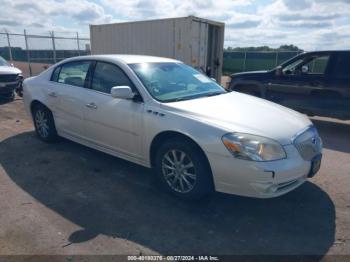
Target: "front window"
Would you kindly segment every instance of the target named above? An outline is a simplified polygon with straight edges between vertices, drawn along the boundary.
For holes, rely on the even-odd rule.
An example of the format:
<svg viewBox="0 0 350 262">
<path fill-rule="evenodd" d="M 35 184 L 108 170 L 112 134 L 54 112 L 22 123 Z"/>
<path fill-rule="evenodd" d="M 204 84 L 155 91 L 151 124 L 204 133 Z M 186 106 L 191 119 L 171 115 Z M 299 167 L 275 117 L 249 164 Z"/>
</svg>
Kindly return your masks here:
<svg viewBox="0 0 350 262">
<path fill-rule="evenodd" d="M 223 94 L 227 92 L 224 88 L 219 85 L 214 81 L 206 76 L 200 73 L 191 67 L 181 63 L 140 63 L 138 64 L 131 64 L 129 65 L 139 78 L 152 96 L 156 99 L 162 102 L 170 102 L 193 99 L 210 96 Z"/>
<path fill-rule="evenodd" d="M 117 86 L 128 86 L 132 89 L 132 84 L 128 77 L 125 74 L 120 68 L 112 64 L 103 62 L 97 62 L 93 76 L 91 87 L 94 90 L 105 93 L 110 94 L 111 88 Z"/>
<path fill-rule="evenodd" d="M 0 58 L 0 66 L 10 66 L 10 65 L 6 60 L 1 57 Z"/>
<path fill-rule="evenodd" d="M 284 66 L 283 71 L 284 74 L 287 75 L 316 74 L 321 75 L 325 73 L 328 63 L 329 59 L 329 55 L 322 55 L 318 56 L 308 56 L 301 58 L 298 59 Z"/>
<path fill-rule="evenodd" d="M 283 68 L 283 73 L 286 74 L 293 74 L 296 70 L 296 69 L 300 67 L 303 62 L 303 59 L 299 59 L 291 63 Z"/>
</svg>

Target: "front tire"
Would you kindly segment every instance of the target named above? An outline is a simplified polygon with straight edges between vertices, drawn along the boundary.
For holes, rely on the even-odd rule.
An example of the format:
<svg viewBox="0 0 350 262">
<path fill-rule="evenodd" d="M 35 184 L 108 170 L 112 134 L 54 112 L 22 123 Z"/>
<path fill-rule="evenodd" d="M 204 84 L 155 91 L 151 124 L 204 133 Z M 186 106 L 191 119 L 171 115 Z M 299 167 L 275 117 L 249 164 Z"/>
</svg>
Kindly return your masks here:
<svg viewBox="0 0 350 262">
<path fill-rule="evenodd" d="M 33 112 L 33 120 L 37 136 L 43 141 L 49 143 L 57 141 L 58 137 L 57 132 L 55 126 L 54 119 L 52 113 L 49 109 L 44 106 L 40 104 L 39 104 L 34 107 Z"/>
<path fill-rule="evenodd" d="M 162 185 L 167 191 L 183 199 L 199 199 L 212 192 L 213 188 L 212 176 L 209 164 L 203 152 L 195 145 L 191 142 L 184 139 L 167 140 L 160 146 L 156 154 L 155 161 L 155 170 Z"/>
<path fill-rule="evenodd" d="M 16 94 L 20 97 L 23 97 L 23 89 L 21 85 L 20 87 L 19 87 L 15 90 Z"/>
</svg>

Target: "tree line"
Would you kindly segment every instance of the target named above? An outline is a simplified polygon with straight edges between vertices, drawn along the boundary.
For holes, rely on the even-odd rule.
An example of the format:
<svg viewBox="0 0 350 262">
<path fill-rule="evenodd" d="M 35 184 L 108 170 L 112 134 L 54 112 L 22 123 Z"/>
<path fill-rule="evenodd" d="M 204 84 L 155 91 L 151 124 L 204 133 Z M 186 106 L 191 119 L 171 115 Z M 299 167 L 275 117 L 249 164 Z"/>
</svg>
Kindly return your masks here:
<svg viewBox="0 0 350 262">
<path fill-rule="evenodd" d="M 224 51 L 228 51 L 228 52 L 232 51 L 247 52 L 252 52 L 273 51 L 277 52 L 288 51 L 296 51 L 301 52 L 305 51 L 303 50 L 298 47 L 294 45 L 281 45 L 280 47 L 276 48 L 272 48 L 268 46 L 249 47 L 230 47 L 224 48 Z"/>
</svg>

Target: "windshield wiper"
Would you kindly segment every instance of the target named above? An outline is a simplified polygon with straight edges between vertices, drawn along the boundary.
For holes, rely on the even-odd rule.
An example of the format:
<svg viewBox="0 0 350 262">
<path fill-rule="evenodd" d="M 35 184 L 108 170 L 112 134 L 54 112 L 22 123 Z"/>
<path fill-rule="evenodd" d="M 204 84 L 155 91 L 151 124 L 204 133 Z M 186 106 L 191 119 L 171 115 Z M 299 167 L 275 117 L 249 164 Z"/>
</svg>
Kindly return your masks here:
<svg viewBox="0 0 350 262">
<path fill-rule="evenodd" d="M 215 96 L 218 95 L 226 93 L 221 91 L 215 91 L 217 92 L 213 92 L 205 94 L 200 94 L 189 96 L 176 98 L 163 101 L 164 102 L 175 102 L 188 100 L 200 98 L 205 97 Z"/>
<path fill-rule="evenodd" d="M 205 94 L 205 96 L 209 97 L 223 94 L 225 93 L 220 91 L 218 92 L 213 92 Z"/>
<path fill-rule="evenodd" d="M 193 99 L 192 95 L 191 97 L 182 97 L 171 99 L 169 99 L 162 102 L 175 102 L 188 100 Z"/>
</svg>

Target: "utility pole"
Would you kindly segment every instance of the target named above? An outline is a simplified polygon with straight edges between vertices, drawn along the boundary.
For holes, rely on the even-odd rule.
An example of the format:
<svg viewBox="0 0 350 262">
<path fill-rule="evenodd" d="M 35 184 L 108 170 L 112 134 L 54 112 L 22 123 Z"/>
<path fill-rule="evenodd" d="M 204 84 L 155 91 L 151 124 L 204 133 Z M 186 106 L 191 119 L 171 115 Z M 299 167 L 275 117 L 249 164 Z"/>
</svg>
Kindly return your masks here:
<svg viewBox="0 0 350 262">
<path fill-rule="evenodd" d="M 32 70 L 30 61 L 30 57 L 28 45 L 28 41 L 27 37 L 26 30 L 24 30 L 25 46 L 26 46 L 27 60 L 29 69 L 29 73 L 31 77 L 32 75 Z"/>
<path fill-rule="evenodd" d="M 6 30 L 7 39 L 8 47 L 9 59 L 11 62 L 12 63 L 13 61 L 12 50 L 10 42 L 10 37 L 8 32 Z"/>
<path fill-rule="evenodd" d="M 54 35 L 54 31 L 52 31 L 51 34 L 52 41 L 53 53 L 53 59 L 54 65 L 57 61 L 56 54 L 55 39 Z"/>
</svg>

